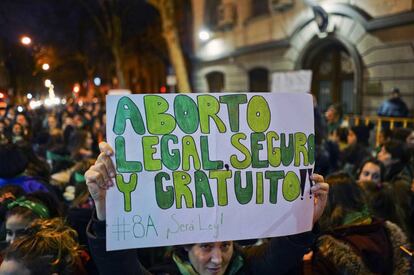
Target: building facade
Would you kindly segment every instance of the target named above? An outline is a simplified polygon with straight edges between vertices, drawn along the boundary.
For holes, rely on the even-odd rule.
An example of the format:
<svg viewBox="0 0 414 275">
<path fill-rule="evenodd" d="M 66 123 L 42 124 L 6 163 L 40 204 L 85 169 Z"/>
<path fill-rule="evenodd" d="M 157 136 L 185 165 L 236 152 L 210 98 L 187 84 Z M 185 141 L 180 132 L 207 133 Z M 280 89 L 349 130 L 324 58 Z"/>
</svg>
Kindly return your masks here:
<svg viewBox="0 0 414 275">
<path fill-rule="evenodd" d="M 229 91 L 251 91 L 262 92 L 270 90 L 272 73 L 305 69 L 309 69 L 313 72 L 311 89 L 322 109 L 333 103 L 342 103 L 345 112 L 353 114 L 374 114 L 382 101 L 390 96 L 390 90 L 394 87 L 398 87 L 412 114 L 414 107 L 414 0 L 327 0 L 323 1 L 299 0 L 192 0 L 195 55 L 193 81 L 196 92 Z M 209 32 L 210 36 L 198 38 L 202 30 Z"/>
</svg>

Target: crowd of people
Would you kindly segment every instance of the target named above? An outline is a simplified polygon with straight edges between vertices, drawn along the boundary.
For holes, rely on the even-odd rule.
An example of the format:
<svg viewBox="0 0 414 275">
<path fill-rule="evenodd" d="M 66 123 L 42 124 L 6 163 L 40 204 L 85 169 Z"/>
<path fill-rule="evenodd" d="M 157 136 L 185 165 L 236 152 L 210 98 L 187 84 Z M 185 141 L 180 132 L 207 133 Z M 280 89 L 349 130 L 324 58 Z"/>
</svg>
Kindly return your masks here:
<svg viewBox="0 0 414 275">
<path fill-rule="evenodd" d="M 0 101 L 0 227 L 1 257 L 0 274 L 146 274 L 150 272 L 154 274 L 411 274 L 413 265 L 410 245 L 414 240 L 414 130 L 409 128 L 395 128 L 383 127 L 378 145 L 375 144 L 372 125 L 346 125 L 342 120 L 341 105 L 331 105 L 324 114 L 315 105 L 315 145 L 314 192 L 316 196 L 314 226 L 312 232 L 291 236 L 268 239 L 248 243 L 234 241 L 196 244 L 165 248 L 112 251 L 105 251 L 105 191 L 112 187 L 110 175 L 115 174 L 114 167 L 109 157 L 114 152 L 105 141 L 105 106 L 100 100 L 80 103 L 69 99 L 66 104 L 51 108 L 21 109 Z"/>
</svg>

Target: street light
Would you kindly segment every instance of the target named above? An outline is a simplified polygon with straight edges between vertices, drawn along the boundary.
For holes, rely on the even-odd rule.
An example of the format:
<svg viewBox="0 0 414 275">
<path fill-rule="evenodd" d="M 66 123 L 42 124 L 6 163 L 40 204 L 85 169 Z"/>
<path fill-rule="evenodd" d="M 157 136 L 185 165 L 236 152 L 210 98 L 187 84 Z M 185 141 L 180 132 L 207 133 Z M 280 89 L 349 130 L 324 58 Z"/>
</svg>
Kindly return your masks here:
<svg viewBox="0 0 414 275">
<path fill-rule="evenodd" d="M 50 66 L 48 63 L 44 63 L 43 65 L 42 63 L 42 69 L 45 71 L 49 70 Z"/>
<path fill-rule="evenodd" d="M 50 79 L 46 79 L 44 82 L 44 84 L 46 88 L 51 88 L 49 87 L 53 84 L 52 83 Z"/>
<path fill-rule="evenodd" d="M 211 35 L 209 31 L 205 30 L 201 30 L 198 35 L 200 40 L 202 41 L 206 41 L 210 39 L 211 37 Z"/>
<path fill-rule="evenodd" d="M 32 42 L 31 38 L 27 36 L 23 36 L 20 41 L 21 41 L 22 44 L 26 46 L 30 45 Z"/>
</svg>

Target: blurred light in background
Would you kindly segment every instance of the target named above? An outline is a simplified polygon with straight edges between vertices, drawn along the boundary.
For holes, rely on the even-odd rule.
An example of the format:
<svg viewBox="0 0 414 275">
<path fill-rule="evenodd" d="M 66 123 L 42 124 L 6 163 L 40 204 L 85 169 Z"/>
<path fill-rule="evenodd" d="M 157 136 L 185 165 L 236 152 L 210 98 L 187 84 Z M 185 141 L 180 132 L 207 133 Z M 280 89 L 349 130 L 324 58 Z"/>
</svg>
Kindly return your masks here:
<svg viewBox="0 0 414 275">
<path fill-rule="evenodd" d="M 22 41 L 20 42 L 24 45 L 30 45 L 32 41 L 30 37 L 26 36 L 23 36 L 20 41 Z"/>
<path fill-rule="evenodd" d="M 75 93 L 79 93 L 80 91 L 80 85 L 77 83 L 76 83 L 73 88 L 73 92 Z"/>
<path fill-rule="evenodd" d="M 101 84 L 101 79 L 99 77 L 95 77 L 94 79 L 94 83 L 96 86 L 100 86 Z"/>
<path fill-rule="evenodd" d="M 0 99 L 6 98 L 5 97 L 4 93 L 1 93 L 0 91 Z"/>
<path fill-rule="evenodd" d="M 49 70 L 50 66 L 48 63 L 44 63 L 42 66 L 42 69 L 45 71 Z"/>
<path fill-rule="evenodd" d="M 41 106 L 42 104 L 42 103 L 39 99 L 38 101 L 36 100 L 31 100 L 29 104 L 29 105 L 31 109 L 35 109 Z"/>
<path fill-rule="evenodd" d="M 24 111 L 24 108 L 21 106 L 17 106 L 17 110 L 20 114 L 21 113 Z"/>
<path fill-rule="evenodd" d="M 27 93 L 26 97 L 28 98 L 26 99 L 30 99 L 29 100 L 33 98 L 32 94 L 31 93 Z"/>
<path fill-rule="evenodd" d="M 198 35 L 199 35 L 199 39 L 202 41 L 206 41 L 210 39 L 211 37 L 211 35 L 209 31 L 205 30 L 201 30 Z"/>
<path fill-rule="evenodd" d="M 45 87 L 49 88 L 50 87 L 52 83 L 50 79 L 46 79 L 44 83 Z"/>
</svg>

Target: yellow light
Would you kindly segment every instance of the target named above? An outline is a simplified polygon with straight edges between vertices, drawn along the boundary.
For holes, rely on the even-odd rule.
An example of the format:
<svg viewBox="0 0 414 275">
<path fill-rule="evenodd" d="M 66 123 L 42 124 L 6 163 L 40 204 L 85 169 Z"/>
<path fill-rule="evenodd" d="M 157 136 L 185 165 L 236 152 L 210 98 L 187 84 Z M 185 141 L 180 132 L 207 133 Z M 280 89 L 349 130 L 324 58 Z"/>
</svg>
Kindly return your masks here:
<svg viewBox="0 0 414 275">
<path fill-rule="evenodd" d="M 80 86 L 77 84 L 75 84 L 73 88 L 73 92 L 75 93 L 79 93 L 80 90 Z"/>
</svg>

